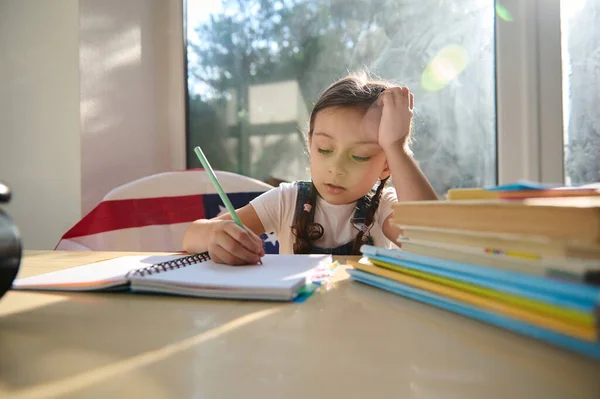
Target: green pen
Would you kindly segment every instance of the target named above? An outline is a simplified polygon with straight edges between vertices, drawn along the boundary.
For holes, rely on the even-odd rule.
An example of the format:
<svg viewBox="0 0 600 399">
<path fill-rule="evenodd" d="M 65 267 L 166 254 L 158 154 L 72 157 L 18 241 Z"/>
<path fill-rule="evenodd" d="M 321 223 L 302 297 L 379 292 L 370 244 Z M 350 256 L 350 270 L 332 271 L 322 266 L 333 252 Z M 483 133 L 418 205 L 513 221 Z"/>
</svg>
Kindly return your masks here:
<svg viewBox="0 0 600 399">
<path fill-rule="evenodd" d="M 225 205 L 233 220 L 236 224 L 245 230 L 248 231 L 241 221 L 229 199 L 217 178 L 212 168 L 200 147 L 196 146 L 194 149 L 194 151 L 204 168 L 216 189 L 222 201 Z M 259 262 L 262 266 L 262 262 L 259 257 Z"/>
</svg>

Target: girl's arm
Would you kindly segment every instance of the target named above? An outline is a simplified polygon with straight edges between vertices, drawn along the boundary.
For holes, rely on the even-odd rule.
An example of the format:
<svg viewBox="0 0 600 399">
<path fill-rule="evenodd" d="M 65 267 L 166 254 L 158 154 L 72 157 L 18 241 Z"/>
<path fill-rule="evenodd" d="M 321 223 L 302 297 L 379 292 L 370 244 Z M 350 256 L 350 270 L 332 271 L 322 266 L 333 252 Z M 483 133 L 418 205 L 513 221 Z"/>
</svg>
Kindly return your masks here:
<svg viewBox="0 0 600 399">
<path fill-rule="evenodd" d="M 264 227 L 252 205 L 249 204 L 235 211 L 248 231 L 243 229 L 235 224 L 228 213 L 212 219 L 200 219 L 193 222 L 184 233 L 183 244 L 184 250 L 189 253 L 199 253 L 207 251 L 215 262 L 236 265 L 258 263 L 258 258 L 264 255 L 263 243 L 259 236 L 264 233 Z"/>
<path fill-rule="evenodd" d="M 376 104 L 382 107 L 382 114 L 378 132 L 378 142 L 385 151 L 388 165 L 397 194 L 398 201 L 438 200 L 436 193 L 410 153 L 406 149 L 406 142 L 410 133 L 414 102 L 413 94 L 405 87 L 395 87 L 382 92 Z"/>
<path fill-rule="evenodd" d="M 383 92 L 377 102 L 378 106 L 382 107 L 381 116 L 378 132 L 378 141 L 385 152 L 388 166 L 396 191 L 398 201 L 438 200 L 437 195 L 426 177 L 423 173 L 410 152 L 406 148 L 406 141 L 409 136 L 413 112 L 414 100 L 413 94 L 406 88 L 394 87 Z M 390 214 L 383 223 L 383 233 L 391 241 L 397 243 L 398 236 L 402 233 L 402 229 L 392 223 L 393 214 Z"/>
<path fill-rule="evenodd" d="M 437 195 L 428 180 L 419 167 L 412 155 L 408 154 L 405 150 L 404 143 L 399 143 L 386 147 L 385 151 L 388 164 L 399 201 L 437 200 Z"/>
<path fill-rule="evenodd" d="M 402 233 L 402 229 L 396 225 L 392 223 L 393 217 L 393 212 L 384 221 L 382 230 L 385 236 L 391 241 L 397 245 L 400 245 L 397 240 Z"/>
</svg>

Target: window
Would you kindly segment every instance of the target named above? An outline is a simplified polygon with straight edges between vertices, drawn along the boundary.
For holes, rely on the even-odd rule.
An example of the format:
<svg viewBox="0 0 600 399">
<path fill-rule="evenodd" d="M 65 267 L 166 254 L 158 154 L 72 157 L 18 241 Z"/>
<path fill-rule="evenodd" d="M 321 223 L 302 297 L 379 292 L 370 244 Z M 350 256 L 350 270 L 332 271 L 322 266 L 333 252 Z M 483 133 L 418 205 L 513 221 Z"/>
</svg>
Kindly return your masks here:
<svg viewBox="0 0 600 399">
<path fill-rule="evenodd" d="M 600 34 L 598 23 L 600 16 L 600 2 L 596 0 L 568 0 L 561 2 L 563 92 L 563 106 L 565 157 L 565 177 L 567 183 L 575 185 L 600 182 Z"/>
<path fill-rule="evenodd" d="M 200 167 L 192 151 L 197 144 L 203 147 L 215 169 L 232 171 L 273 183 L 279 180 L 290 181 L 309 177 L 304 146 L 304 134 L 311 107 L 321 90 L 350 71 L 359 71 L 365 66 L 380 77 L 408 86 L 415 94 L 414 143 L 413 149 L 422 168 L 440 196 L 450 188 L 494 185 L 497 181 L 494 46 L 495 1 L 491 0 L 409 0 L 401 2 L 386 0 L 187 0 L 188 114 L 188 167 Z"/>
</svg>

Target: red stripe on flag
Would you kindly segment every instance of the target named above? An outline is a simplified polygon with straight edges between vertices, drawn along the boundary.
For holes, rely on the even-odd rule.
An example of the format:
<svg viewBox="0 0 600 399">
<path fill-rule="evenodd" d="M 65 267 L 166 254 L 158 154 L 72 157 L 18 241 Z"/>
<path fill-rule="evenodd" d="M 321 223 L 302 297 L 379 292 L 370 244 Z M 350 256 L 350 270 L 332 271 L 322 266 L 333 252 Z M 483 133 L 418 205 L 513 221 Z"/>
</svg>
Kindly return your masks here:
<svg viewBox="0 0 600 399">
<path fill-rule="evenodd" d="M 162 197 L 136 199 L 112 200 L 102 202 L 66 233 L 61 239 L 66 239 L 122 229 L 140 227 L 152 225 L 164 225 L 188 222 L 205 217 L 203 195 L 188 195 L 190 196 Z"/>
</svg>

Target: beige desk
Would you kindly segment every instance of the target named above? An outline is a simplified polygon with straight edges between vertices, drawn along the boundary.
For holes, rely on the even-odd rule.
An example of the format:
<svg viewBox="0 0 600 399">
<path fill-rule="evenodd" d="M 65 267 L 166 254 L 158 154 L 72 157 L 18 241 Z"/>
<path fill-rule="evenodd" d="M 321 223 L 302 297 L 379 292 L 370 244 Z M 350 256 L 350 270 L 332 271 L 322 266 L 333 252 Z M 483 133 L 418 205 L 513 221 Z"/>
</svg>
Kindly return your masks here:
<svg viewBox="0 0 600 399">
<path fill-rule="evenodd" d="M 347 275 L 342 270 L 334 287 L 316 294 L 303 304 L 280 304 L 211 300 L 132 294 L 77 294 L 10 292 L 0 300 L 0 398 L 199 398 L 511 398 L 600 398 L 600 364 L 571 353 L 462 317 L 396 296 L 346 279 Z M 26 276 L 77 265 L 114 256 L 119 253 L 60 252 L 28 251 L 19 276 Z"/>
</svg>

